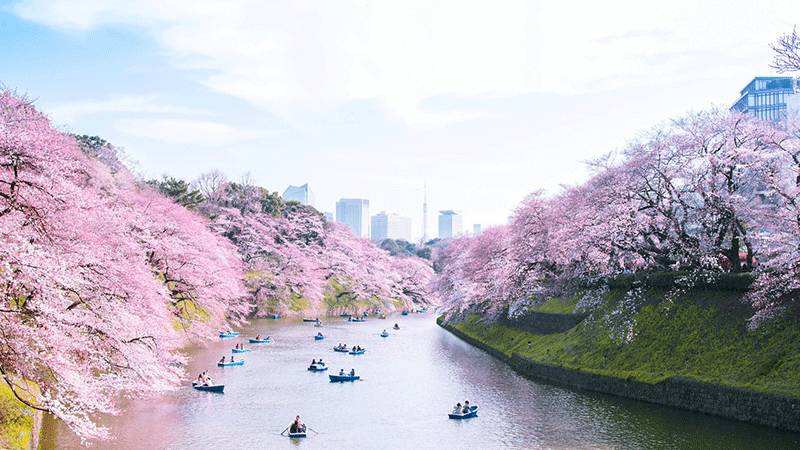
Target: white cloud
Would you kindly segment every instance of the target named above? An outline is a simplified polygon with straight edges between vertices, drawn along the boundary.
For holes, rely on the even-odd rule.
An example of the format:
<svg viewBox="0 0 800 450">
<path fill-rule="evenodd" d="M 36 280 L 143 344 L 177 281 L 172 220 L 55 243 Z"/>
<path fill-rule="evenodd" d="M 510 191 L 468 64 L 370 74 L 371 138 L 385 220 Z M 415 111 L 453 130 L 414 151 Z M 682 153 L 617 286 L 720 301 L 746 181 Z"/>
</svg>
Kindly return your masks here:
<svg viewBox="0 0 800 450">
<path fill-rule="evenodd" d="M 429 125 L 475 117 L 476 111 L 429 111 L 421 103 L 433 96 L 511 96 L 533 92 L 581 93 L 638 84 L 716 76 L 729 71 L 736 60 L 756 54 L 768 58 L 767 44 L 778 30 L 789 28 L 786 18 L 800 15 L 800 1 L 774 2 L 771 8 L 753 8 L 751 2 L 730 3 L 721 1 L 640 2 L 533 1 L 471 2 L 461 0 L 384 2 L 349 1 L 273 2 L 234 0 L 224 2 L 143 0 L 137 1 L 24 0 L 13 8 L 23 18 L 68 30 L 90 30 L 97 27 L 121 24 L 145 29 L 171 56 L 175 66 L 196 71 L 200 81 L 211 89 L 241 98 L 293 121 L 308 113 L 325 112 L 352 100 L 375 100 L 388 112 L 413 125 Z"/>
<path fill-rule="evenodd" d="M 45 108 L 48 114 L 57 124 L 74 125 L 76 121 L 87 116 L 102 114 L 118 114 L 122 113 L 186 115 L 209 115 L 208 111 L 160 103 L 155 95 L 146 96 L 117 96 L 102 100 L 91 100 L 62 103 Z"/>
<path fill-rule="evenodd" d="M 230 145 L 260 138 L 260 133 L 235 127 L 225 124 L 206 120 L 144 118 L 142 119 L 125 119 L 116 121 L 114 126 L 119 133 L 130 136 L 156 141 L 167 144 L 186 145 L 193 145 L 207 147 L 214 147 Z"/>
</svg>

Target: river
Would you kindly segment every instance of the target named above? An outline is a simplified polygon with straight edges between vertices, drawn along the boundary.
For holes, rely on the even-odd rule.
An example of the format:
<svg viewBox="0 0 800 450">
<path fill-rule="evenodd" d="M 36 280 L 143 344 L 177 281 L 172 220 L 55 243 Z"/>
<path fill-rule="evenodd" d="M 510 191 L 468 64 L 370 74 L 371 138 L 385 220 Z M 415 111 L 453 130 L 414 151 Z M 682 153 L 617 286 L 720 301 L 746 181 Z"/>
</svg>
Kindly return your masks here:
<svg viewBox="0 0 800 450">
<path fill-rule="evenodd" d="M 117 439 L 96 444 L 95 448 L 145 449 L 176 448 L 255 449 L 468 448 L 485 449 L 506 448 L 800 448 L 799 434 L 599 394 L 580 392 L 526 380 L 502 363 L 437 326 L 432 315 L 391 316 L 388 320 L 373 319 L 363 323 L 346 323 L 337 318 L 321 328 L 295 321 L 258 320 L 241 329 L 243 338 L 260 333 L 273 336 L 274 343 L 255 347 L 242 367 L 218 369 L 214 363 L 239 340 L 222 340 L 191 351 L 190 374 L 208 369 L 215 378 L 226 385 L 224 394 L 202 393 L 188 387 L 161 398 L 127 401 L 121 416 L 103 418 L 102 423 L 110 428 Z M 44 448 L 79 448 L 79 442 L 61 423 L 47 422 L 42 444 Z M 323 357 L 332 371 L 355 369 L 364 379 L 356 383 L 330 384 L 327 374 L 306 371 L 311 359 Z M 480 407 L 477 418 L 462 421 L 448 420 L 446 414 L 454 404 L 466 399 Z M 304 440 L 292 440 L 280 435 L 297 413 L 314 431 Z M 338 341 L 367 347 L 366 355 L 354 356 L 331 351 Z M 312 337 L 320 329 L 327 339 L 315 342 Z M 392 334 L 386 339 L 378 335 L 385 327 Z M 402 327 L 398 332 L 390 328 L 395 321 Z"/>
</svg>

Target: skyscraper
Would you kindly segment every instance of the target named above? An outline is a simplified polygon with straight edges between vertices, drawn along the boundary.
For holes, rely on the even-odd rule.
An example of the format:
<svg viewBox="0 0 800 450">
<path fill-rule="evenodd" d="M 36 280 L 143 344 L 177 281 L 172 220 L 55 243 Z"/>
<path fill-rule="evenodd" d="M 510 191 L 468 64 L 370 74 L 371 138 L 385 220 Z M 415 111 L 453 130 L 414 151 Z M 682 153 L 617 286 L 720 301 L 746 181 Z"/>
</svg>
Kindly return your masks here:
<svg viewBox="0 0 800 450">
<path fill-rule="evenodd" d="M 475 236 L 480 234 L 482 230 L 482 228 L 481 224 L 473 224 L 473 235 L 475 235 Z"/>
<path fill-rule="evenodd" d="M 427 211 L 427 184 L 425 181 L 424 186 L 423 212 L 422 225 L 423 226 L 422 233 L 422 241 L 423 243 L 428 240 L 427 225 L 428 214 Z"/>
<path fill-rule="evenodd" d="M 384 211 L 371 217 L 371 230 L 370 235 L 372 240 L 378 242 L 384 239 L 402 239 L 407 241 L 411 241 L 411 219 L 392 213 L 388 214 Z"/>
<path fill-rule="evenodd" d="M 333 213 L 327 211 L 323 213 L 325 220 L 329 222 L 334 222 L 334 217 Z"/>
<path fill-rule="evenodd" d="M 795 78 L 782 76 L 784 77 L 756 77 L 740 91 L 740 97 L 730 109 L 750 114 L 765 120 L 777 121 L 783 119 L 789 114 L 797 114 L 800 110 L 800 83 Z"/>
<path fill-rule="evenodd" d="M 446 239 L 460 236 L 462 232 L 462 216 L 452 210 L 442 210 L 439 215 L 438 222 L 439 235 L 437 236 L 441 239 Z"/>
<path fill-rule="evenodd" d="M 365 199 L 343 199 L 336 202 L 336 221 L 349 227 L 354 234 L 359 237 L 368 238 L 370 233 L 369 201 Z"/>
<path fill-rule="evenodd" d="M 307 183 L 300 186 L 295 186 L 291 185 L 283 192 L 282 198 L 286 201 L 294 201 L 298 202 L 302 204 L 314 206 L 314 196 Z"/>
</svg>

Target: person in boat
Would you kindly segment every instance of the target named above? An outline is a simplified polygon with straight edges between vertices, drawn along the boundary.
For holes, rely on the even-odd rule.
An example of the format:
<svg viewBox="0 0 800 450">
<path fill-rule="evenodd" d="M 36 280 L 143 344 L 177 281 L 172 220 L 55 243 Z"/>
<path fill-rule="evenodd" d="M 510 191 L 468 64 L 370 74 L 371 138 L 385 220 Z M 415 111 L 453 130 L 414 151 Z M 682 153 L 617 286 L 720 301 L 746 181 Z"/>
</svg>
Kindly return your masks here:
<svg viewBox="0 0 800 450">
<path fill-rule="evenodd" d="M 400 327 L 399 326 L 397 323 L 395 323 L 393 328 L 396 330 L 399 330 Z"/>
<path fill-rule="evenodd" d="M 257 340 L 261 340 L 260 335 L 261 334 L 257 334 L 255 338 Z"/>
<path fill-rule="evenodd" d="M 317 364 L 316 360 L 314 359 L 313 358 L 311 364 L 312 366 Z"/>
<path fill-rule="evenodd" d="M 322 335 L 322 333 L 321 332 L 317 332 L 319 333 L 316 335 L 321 337 Z"/>
<path fill-rule="evenodd" d="M 345 376 L 344 370 L 342 369 L 340 369 L 339 377 L 340 376 Z"/>
<path fill-rule="evenodd" d="M 219 362 L 219 363 L 224 364 L 226 362 L 226 358 L 224 355 Z"/>
<path fill-rule="evenodd" d="M 453 413 L 456 414 L 461 414 L 462 406 L 460 402 L 458 402 L 455 406 L 453 410 Z"/>
<path fill-rule="evenodd" d="M 468 400 L 465 400 L 463 409 L 463 413 L 465 414 L 470 412 L 470 405 Z"/>
<path fill-rule="evenodd" d="M 318 365 L 322 366 L 326 365 L 325 364 L 321 358 L 317 363 Z"/>
<path fill-rule="evenodd" d="M 352 377 L 356 376 L 355 375 L 355 371 L 352 367 L 349 375 Z"/>
<path fill-rule="evenodd" d="M 306 427 L 302 422 L 299 415 L 298 415 L 290 426 L 290 432 L 293 433 L 300 433 L 305 432 L 306 428 Z"/>
</svg>

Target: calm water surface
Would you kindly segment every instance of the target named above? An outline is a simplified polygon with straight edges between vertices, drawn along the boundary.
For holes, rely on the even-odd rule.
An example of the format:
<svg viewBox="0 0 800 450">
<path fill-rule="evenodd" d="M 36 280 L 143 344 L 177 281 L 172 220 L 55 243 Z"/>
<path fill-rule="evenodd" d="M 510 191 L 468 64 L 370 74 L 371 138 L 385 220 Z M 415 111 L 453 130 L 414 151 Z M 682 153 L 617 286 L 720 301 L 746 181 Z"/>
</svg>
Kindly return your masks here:
<svg viewBox="0 0 800 450">
<path fill-rule="evenodd" d="M 143 449 L 178 448 L 252 449 L 379 448 L 479 448 L 800 448 L 800 435 L 655 405 L 535 383 L 518 376 L 503 363 L 474 348 L 437 326 L 432 315 L 397 316 L 384 320 L 373 319 L 364 323 L 347 323 L 334 318 L 321 329 L 307 323 L 264 320 L 255 321 L 241 331 L 244 338 L 260 333 L 272 335 L 275 343 L 253 347 L 244 367 L 217 368 L 215 362 L 239 340 L 224 340 L 191 351 L 190 374 L 207 369 L 226 386 L 224 395 L 204 393 L 187 388 L 165 397 L 127 402 L 124 415 L 102 420 L 118 438 L 110 442 L 96 443 L 95 448 Z M 329 383 L 327 374 L 306 371 L 311 359 L 323 357 L 332 371 L 356 369 L 364 381 L 341 384 Z M 79 442 L 64 426 L 50 421 L 43 440 L 44 448 L 78 448 Z M 480 406 L 478 418 L 462 421 L 448 420 L 446 414 L 456 402 L 467 400 Z M 297 413 L 316 433 L 311 432 L 306 440 L 291 440 L 280 435 Z M 356 356 L 332 352 L 331 347 L 339 342 L 367 347 L 366 355 Z M 327 336 L 323 341 L 312 340 L 319 329 Z M 386 339 L 377 336 L 385 327 L 392 335 Z M 389 328 L 397 321 L 402 328 L 398 332 Z"/>
</svg>

